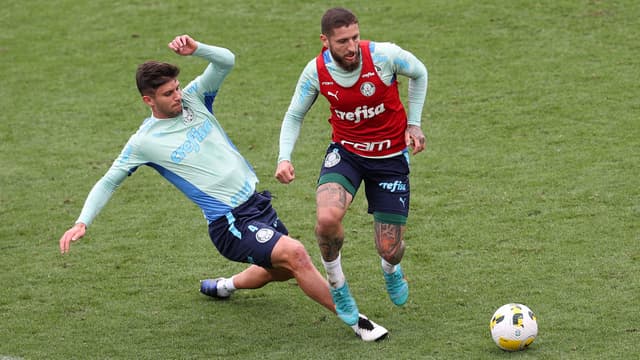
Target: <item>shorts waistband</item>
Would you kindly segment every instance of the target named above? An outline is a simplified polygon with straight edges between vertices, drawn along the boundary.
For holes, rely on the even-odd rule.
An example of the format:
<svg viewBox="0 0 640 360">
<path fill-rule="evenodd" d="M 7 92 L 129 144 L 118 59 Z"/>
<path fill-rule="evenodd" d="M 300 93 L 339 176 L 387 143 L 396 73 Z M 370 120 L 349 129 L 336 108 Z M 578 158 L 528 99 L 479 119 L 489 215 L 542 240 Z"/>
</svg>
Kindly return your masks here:
<svg viewBox="0 0 640 360">
<path fill-rule="evenodd" d="M 243 203 L 234 208 L 230 211 L 215 220 L 209 222 L 209 227 L 214 226 L 219 226 L 226 225 L 232 223 L 232 219 L 235 219 L 238 213 L 242 213 L 244 209 L 265 198 L 269 200 L 271 199 L 271 193 L 266 190 L 259 192 L 255 192 Z"/>
</svg>

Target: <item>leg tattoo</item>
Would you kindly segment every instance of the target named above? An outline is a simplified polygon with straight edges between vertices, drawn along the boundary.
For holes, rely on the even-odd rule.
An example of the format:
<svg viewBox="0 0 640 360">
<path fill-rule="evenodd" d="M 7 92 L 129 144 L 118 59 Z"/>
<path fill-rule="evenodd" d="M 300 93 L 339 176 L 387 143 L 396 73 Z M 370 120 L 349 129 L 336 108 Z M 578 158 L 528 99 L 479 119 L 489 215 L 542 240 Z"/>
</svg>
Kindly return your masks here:
<svg viewBox="0 0 640 360">
<path fill-rule="evenodd" d="M 380 256 L 391 264 L 398 264 L 401 260 L 403 256 L 405 248 L 403 237 L 405 229 L 405 225 L 390 224 L 386 224 L 375 222 L 375 237 L 376 247 Z"/>
<path fill-rule="evenodd" d="M 350 195 L 341 185 L 334 183 L 328 183 L 319 186 L 316 193 L 317 211 L 316 236 L 322 256 L 325 261 L 332 261 L 336 259 L 342 247 L 344 239 L 344 235 L 342 221 L 350 202 Z"/>
</svg>

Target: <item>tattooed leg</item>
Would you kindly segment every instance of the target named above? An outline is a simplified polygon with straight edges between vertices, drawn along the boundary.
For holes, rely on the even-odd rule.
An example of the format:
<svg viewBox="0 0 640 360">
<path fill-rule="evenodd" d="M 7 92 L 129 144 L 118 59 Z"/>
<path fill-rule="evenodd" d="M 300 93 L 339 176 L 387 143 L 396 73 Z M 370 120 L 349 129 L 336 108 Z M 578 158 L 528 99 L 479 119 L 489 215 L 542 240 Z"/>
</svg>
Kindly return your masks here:
<svg viewBox="0 0 640 360">
<path fill-rule="evenodd" d="M 337 258 L 344 241 L 344 232 L 342 220 L 352 200 L 352 195 L 345 190 L 342 186 L 336 183 L 327 183 L 319 186 L 316 193 L 317 215 L 317 220 L 315 230 L 316 236 L 322 256 L 325 261 L 332 261 Z"/>
<path fill-rule="evenodd" d="M 405 246 L 403 239 L 403 235 L 405 230 L 405 225 L 389 224 L 375 222 L 375 237 L 376 247 L 379 255 L 389 263 L 394 265 L 399 264 L 404 254 Z"/>
</svg>

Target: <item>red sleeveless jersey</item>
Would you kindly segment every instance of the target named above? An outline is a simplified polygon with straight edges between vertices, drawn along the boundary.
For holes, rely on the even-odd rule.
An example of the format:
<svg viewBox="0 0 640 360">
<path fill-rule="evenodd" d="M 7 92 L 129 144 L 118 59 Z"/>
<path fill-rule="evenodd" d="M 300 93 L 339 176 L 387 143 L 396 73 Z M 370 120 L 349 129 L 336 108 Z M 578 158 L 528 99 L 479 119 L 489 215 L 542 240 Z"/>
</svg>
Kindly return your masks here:
<svg viewBox="0 0 640 360">
<path fill-rule="evenodd" d="M 396 80 L 388 87 L 379 77 L 374 66 L 369 47 L 369 41 L 360 41 L 360 48 L 362 60 L 362 69 L 358 81 L 351 87 L 343 87 L 337 84 L 331 76 L 325 65 L 323 54 L 324 50 L 316 57 L 316 64 L 319 80 L 321 94 L 326 97 L 330 104 L 331 116 L 329 120 L 332 127 L 332 140 L 352 152 L 365 157 L 382 157 L 403 151 L 406 147 L 404 135 L 407 127 L 407 120 L 406 113 L 398 92 Z"/>
</svg>

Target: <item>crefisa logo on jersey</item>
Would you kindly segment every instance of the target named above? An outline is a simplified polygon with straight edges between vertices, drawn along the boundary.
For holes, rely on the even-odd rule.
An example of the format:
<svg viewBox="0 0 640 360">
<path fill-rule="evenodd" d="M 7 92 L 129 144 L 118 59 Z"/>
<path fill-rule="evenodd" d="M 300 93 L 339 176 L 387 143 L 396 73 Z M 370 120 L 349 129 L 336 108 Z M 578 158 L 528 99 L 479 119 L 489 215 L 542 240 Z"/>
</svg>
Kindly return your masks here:
<svg viewBox="0 0 640 360">
<path fill-rule="evenodd" d="M 360 90 L 361 94 L 367 97 L 373 96 L 376 90 L 376 89 L 374 84 L 370 82 L 365 82 L 361 85 Z"/>
<path fill-rule="evenodd" d="M 186 125 L 190 123 L 194 120 L 194 113 L 192 109 L 184 107 L 186 108 L 183 108 L 183 123 Z"/>
<path fill-rule="evenodd" d="M 213 125 L 208 119 L 199 126 L 188 128 L 185 141 L 175 150 L 171 154 L 171 160 L 175 163 L 179 163 L 185 159 L 189 153 L 196 153 L 200 151 L 200 145 L 211 132 L 213 128 Z"/>
<path fill-rule="evenodd" d="M 260 243 L 265 243 L 269 241 L 273 236 L 275 232 L 271 229 L 267 228 L 261 228 L 261 229 L 257 231 L 255 236 L 257 241 Z"/>
</svg>

